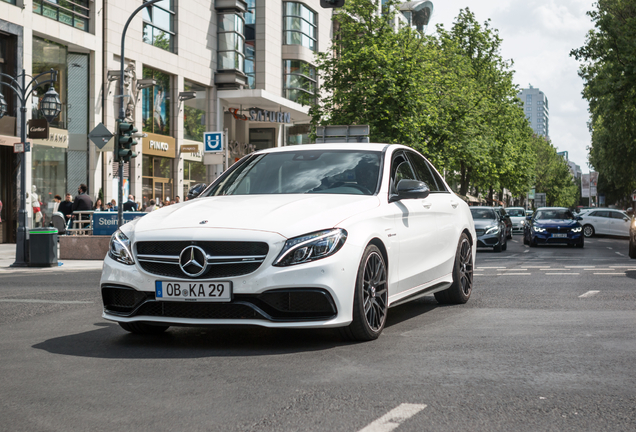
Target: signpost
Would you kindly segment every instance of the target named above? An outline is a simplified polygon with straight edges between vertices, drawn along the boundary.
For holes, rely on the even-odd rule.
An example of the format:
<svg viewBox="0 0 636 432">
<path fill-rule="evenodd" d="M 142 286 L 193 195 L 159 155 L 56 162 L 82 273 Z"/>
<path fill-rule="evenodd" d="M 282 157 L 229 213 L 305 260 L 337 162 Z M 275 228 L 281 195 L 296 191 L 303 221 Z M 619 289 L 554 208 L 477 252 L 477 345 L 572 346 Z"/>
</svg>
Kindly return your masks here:
<svg viewBox="0 0 636 432">
<path fill-rule="evenodd" d="M 15 143 L 14 146 L 14 153 L 24 153 L 25 149 L 24 143 Z"/>
<path fill-rule="evenodd" d="M 101 150 L 110 140 L 114 136 L 101 122 L 88 134 L 88 138 Z"/>
<path fill-rule="evenodd" d="M 544 207 L 546 206 L 546 193 L 535 193 L 535 208 Z"/>
<path fill-rule="evenodd" d="M 328 126 L 321 126 L 317 127 L 316 132 L 317 136 L 316 143 L 370 143 L 369 139 L 370 129 L 368 125 L 332 125 Z"/>
<path fill-rule="evenodd" d="M 223 144 L 223 132 L 204 132 L 204 153 L 210 153 L 223 152 L 224 149 Z"/>
</svg>

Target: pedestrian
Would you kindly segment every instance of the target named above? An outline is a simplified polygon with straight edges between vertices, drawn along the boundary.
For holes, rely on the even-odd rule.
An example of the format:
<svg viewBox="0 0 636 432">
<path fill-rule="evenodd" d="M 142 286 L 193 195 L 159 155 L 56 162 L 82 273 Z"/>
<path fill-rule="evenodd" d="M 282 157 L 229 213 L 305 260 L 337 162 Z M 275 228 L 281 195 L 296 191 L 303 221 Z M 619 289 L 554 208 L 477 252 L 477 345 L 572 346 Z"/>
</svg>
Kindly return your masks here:
<svg viewBox="0 0 636 432">
<path fill-rule="evenodd" d="M 54 196 L 54 200 L 53 213 L 60 211 L 59 210 L 59 206 L 62 201 L 62 199 L 60 195 L 56 195 Z"/>
<path fill-rule="evenodd" d="M 137 211 L 137 205 L 134 201 L 134 197 L 133 195 L 129 195 L 128 197 L 128 201 L 123 204 L 123 211 Z"/>
<path fill-rule="evenodd" d="M 93 203 L 90 197 L 87 193 L 87 187 L 85 184 L 81 184 L 78 188 L 78 194 L 74 199 L 72 208 L 73 212 L 78 211 L 91 211 L 93 208 Z M 85 221 L 89 221 L 91 216 L 87 214 L 82 216 L 80 220 Z M 73 215 L 74 220 L 76 215 Z"/>
<path fill-rule="evenodd" d="M 104 211 L 104 207 L 102 204 L 102 200 L 98 198 L 95 203 L 94 207 L 93 208 L 94 211 Z"/>
<path fill-rule="evenodd" d="M 1 199 L 0 201 L 0 224 L 2 221 L 1 216 L 3 205 Z"/>
<path fill-rule="evenodd" d="M 110 210 L 108 211 L 118 211 L 118 208 L 115 199 L 112 199 L 110 205 Z"/>
<path fill-rule="evenodd" d="M 180 202 L 180 196 L 176 196 L 175 199 L 174 203 L 176 204 Z"/>
<path fill-rule="evenodd" d="M 107 202 L 105 205 L 105 210 L 103 211 L 110 212 L 111 210 L 111 206 L 110 202 Z"/>
<path fill-rule="evenodd" d="M 65 195 L 65 200 L 60 203 L 58 207 L 58 211 L 63 214 L 65 222 L 67 228 L 70 228 L 72 222 L 73 206 L 72 198 L 71 194 L 67 192 Z"/>
<path fill-rule="evenodd" d="M 150 199 L 152 200 L 149 201 L 149 205 L 146 207 L 145 212 L 148 213 L 153 211 L 157 209 L 158 208 L 156 205 L 155 200 Z"/>
</svg>

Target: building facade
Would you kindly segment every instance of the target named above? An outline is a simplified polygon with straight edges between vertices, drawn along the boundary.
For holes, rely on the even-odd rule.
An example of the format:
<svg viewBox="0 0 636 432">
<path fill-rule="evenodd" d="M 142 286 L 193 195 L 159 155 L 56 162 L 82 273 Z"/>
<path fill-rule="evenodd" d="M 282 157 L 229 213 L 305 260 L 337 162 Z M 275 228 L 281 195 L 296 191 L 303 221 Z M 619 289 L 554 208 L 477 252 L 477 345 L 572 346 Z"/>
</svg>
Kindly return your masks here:
<svg viewBox="0 0 636 432">
<path fill-rule="evenodd" d="M 102 196 L 105 202 L 118 198 L 118 164 L 113 159 L 113 139 L 100 149 L 87 138 L 90 131 L 101 122 L 114 134 L 120 108 L 124 108 L 125 118 L 145 134 L 135 149 L 138 156 L 124 166 L 124 196 L 132 193 L 143 206 L 152 199 L 166 201 L 185 196 L 192 185 L 211 182 L 224 169 L 249 152 L 262 148 L 308 143 L 309 121 L 307 102 L 314 99 L 319 83 L 315 68 L 314 53 L 327 50 L 332 36 L 331 9 L 321 9 L 319 0 L 288 1 L 276 0 L 163 0 L 135 15 L 126 33 L 123 78 L 120 74 L 122 29 L 127 18 L 142 3 L 107 0 L 70 0 L 64 3 L 51 0 L 0 0 L 0 72 L 15 76 L 24 69 L 30 76 L 52 68 L 59 73 L 55 87 L 62 101 L 62 112 L 51 125 L 48 139 L 30 139 L 31 151 L 24 154 L 27 161 L 27 209 L 40 204 L 45 219 L 37 222 L 31 210 L 29 216 L 31 226 L 49 223 L 56 195 L 75 194 L 80 183 L 86 183 L 93 201 Z M 19 205 L 16 182 L 19 159 L 13 152 L 13 144 L 19 141 L 19 102 L 4 85 L 1 89 L 9 105 L 9 112 L 0 122 L 0 199 L 3 203 L 0 242 L 14 242 Z M 203 132 L 227 131 L 228 159 L 203 155 Z M 41 118 L 37 106 L 47 87 L 38 88 L 27 107 L 27 118 Z M 124 97 L 119 96 L 120 79 L 124 85 Z"/>
<path fill-rule="evenodd" d="M 529 85 L 530 88 L 522 89 L 518 96 L 523 103 L 526 116 L 536 134 L 542 136 L 549 138 L 549 108 L 547 96 L 539 89 Z"/>
</svg>

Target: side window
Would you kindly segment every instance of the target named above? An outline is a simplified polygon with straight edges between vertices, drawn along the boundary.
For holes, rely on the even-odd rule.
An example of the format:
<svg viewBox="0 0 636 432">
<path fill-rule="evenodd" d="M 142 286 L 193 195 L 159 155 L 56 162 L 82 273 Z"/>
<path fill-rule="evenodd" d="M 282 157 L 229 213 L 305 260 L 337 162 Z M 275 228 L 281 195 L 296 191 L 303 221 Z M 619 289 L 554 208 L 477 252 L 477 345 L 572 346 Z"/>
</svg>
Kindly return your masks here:
<svg viewBox="0 0 636 432">
<path fill-rule="evenodd" d="M 625 215 L 620 212 L 616 212 L 618 211 L 614 212 L 610 212 L 611 217 L 615 219 L 622 219 L 627 216 Z"/>
<path fill-rule="evenodd" d="M 431 192 L 435 192 L 440 191 L 436 181 L 427 165 L 426 161 L 420 156 L 412 152 L 408 152 L 408 157 L 419 180 L 427 184 Z"/>
<path fill-rule="evenodd" d="M 412 170 L 410 165 L 404 156 L 404 154 L 400 152 L 398 155 L 394 156 L 391 167 L 391 189 L 390 193 L 393 194 L 397 193 L 397 185 L 400 180 L 405 179 L 410 179 L 415 180 L 416 178 Z"/>
<path fill-rule="evenodd" d="M 596 217 L 598 216 L 598 212 L 594 211 L 595 212 L 591 212 L 587 215 L 591 217 Z"/>
<path fill-rule="evenodd" d="M 610 216 L 608 211 L 597 211 L 596 214 L 597 212 L 596 216 L 600 217 L 609 218 Z"/>
</svg>

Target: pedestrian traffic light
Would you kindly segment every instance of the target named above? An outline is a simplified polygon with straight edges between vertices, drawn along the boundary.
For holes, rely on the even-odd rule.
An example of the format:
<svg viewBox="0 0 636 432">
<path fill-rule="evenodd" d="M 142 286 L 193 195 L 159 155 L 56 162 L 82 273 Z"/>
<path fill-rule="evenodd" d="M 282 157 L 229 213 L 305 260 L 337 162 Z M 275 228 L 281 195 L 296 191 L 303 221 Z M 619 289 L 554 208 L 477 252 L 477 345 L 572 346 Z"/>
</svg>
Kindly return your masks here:
<svg viewBox="0 0 636 432">
<path fill-rule="evenodd" d="M 339 8 L 344 6 L 345 2 L 345 0 L 320 0 L 320 4 L 322 8 Z"/>
<path fill-rule="evenodd" d="M 131 158 L 135 158 L 138 154 L 132 150 L 132 146 L 136 145 L 137 141 L 131 136 L 138 131 L 132 124 L 124 121 L 118 121 L 118 131 L 115 144 L 115 161 L 129 162 Z"/>
</svg>

